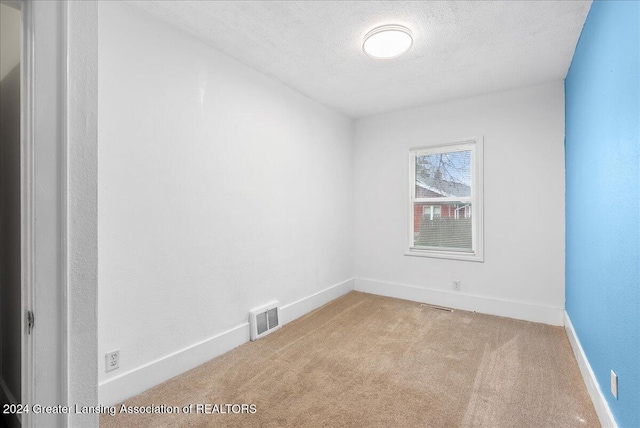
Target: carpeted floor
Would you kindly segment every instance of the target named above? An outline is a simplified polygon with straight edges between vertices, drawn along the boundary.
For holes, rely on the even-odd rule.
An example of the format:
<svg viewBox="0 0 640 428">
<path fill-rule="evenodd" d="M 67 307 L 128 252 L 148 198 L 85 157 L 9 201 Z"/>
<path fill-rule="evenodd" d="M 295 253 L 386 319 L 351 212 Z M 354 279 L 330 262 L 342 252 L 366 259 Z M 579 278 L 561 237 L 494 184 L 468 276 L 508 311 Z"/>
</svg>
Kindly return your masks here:
<svg viewBox="0 0 640 428">
<path fill-rule="evenodd" d="M 351 292 L 256 342 L 248 343 L 125 402 L 127 406 L 194 406 L 192 413 L 101 416 L 101 427 L 317 427 L 565 427 L 600 426 L 563 328 L 461 311 L 445 312 L 412 302 L 356 292 Z M 255 404 L 255 413 L 233 414 L 243 408 L 238 406 L 227 408 L 224 404 Z M 211 414 L 196 414 L 196 404 L 215 405 L 208 408 Z"/>
</svg>

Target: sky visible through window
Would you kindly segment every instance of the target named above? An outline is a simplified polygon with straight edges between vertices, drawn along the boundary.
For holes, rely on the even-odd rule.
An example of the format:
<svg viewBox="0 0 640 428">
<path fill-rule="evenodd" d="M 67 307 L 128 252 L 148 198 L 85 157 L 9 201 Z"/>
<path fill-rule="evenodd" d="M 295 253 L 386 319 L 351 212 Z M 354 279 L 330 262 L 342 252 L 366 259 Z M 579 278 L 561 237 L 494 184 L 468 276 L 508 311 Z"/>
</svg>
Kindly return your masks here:
<svg viewBox="0 0 640 428">
<path fill-rule="evenodd" d="M 416 178 L 425 177 L 457 183 L 463 184 L 467 186 L 471 186 L 471 150 L 465 151 L 458 151 L 433 154 L 416 157 Z"/>
</svg>

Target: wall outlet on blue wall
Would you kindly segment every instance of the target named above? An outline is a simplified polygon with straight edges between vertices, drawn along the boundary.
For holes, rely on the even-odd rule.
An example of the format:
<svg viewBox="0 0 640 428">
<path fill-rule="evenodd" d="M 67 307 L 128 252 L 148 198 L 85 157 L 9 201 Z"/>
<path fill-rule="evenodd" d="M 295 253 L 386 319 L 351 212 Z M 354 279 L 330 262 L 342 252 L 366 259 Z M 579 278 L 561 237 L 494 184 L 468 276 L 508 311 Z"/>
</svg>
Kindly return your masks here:
<svg viewBox="0 0 640 428">
<path fill-rule="evenodd" d="M 616 399 L 618 398 L 618 377 L 616 373 L 612 370 L 611 371 L 610 375 L 611 383 L 611 392 Z"/>
</svg>

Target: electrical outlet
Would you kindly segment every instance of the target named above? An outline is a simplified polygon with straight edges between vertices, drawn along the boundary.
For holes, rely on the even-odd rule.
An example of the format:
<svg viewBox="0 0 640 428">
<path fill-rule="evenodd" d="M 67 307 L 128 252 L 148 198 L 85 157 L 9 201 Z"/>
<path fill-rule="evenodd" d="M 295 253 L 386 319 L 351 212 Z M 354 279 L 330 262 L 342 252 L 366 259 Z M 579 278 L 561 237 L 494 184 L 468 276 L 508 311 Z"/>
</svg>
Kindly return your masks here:
<svg viewBox="0 0 640 428">
<path fill-rule="evenodd" d="M 453 283 L 453 290 L 460 291 L 461 289 L 461 282 L 458 280 L 454 280 Z"/>
<path fill-rule="evenodd" d="M 611 388 L 611 392 L 616 399 L 618 398 L 618 377 L 616 373 L 612 370 L 611 371 L 610 376 Z"/>
<path fill-rule="evenodd" d="M 119 368 L 119 350 L 115 350 L 117 351 L 110 352 L 105 355 L 105 371 L 108 372 L 116 369 Z"/>
</svg>

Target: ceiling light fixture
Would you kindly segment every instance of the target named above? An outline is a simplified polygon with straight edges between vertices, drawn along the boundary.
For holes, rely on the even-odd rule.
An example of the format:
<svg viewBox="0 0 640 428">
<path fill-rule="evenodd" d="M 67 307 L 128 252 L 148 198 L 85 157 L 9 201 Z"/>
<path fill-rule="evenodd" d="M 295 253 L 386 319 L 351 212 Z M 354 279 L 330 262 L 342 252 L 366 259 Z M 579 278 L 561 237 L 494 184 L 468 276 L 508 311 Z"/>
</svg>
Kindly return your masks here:
<svg viewBox="0 0 640 428">
<path fill-rule="evenodd" d="M 364 42 L 362 48 L 366 55 L 376 59 L 389 59 L 398 57 L 407 52 L 411 47 L 413 42 L 412 33 L 408 28 L 398 25 L 387 25 L 375 28 L 367 33 L 364 38 Z"/>
</svg>

